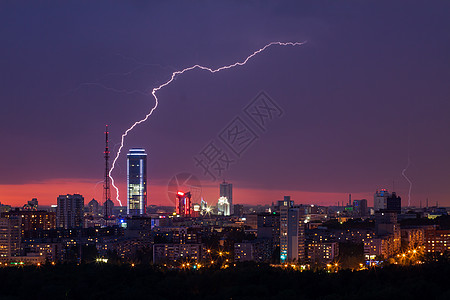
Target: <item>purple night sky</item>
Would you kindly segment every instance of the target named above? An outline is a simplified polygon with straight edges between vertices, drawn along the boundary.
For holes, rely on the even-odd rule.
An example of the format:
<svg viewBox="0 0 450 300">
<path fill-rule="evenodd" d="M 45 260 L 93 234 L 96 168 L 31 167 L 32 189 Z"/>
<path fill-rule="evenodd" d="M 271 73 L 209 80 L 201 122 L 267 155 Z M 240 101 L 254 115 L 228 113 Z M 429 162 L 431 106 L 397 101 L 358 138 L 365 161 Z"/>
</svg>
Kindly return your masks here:
<svg viewBox="0 0 450 300">
<path fill-rule="evenodd" d="M 109 124 L 112 155 L 116 153 L 121 134 L 136 121 L 145 116 L 154 104 L 151 90 L 169 79 L 173 71 L 197 64 L 215 68 L 243 60 L 254 51 L 273 41 L 308 41 L 304 46 L 272 46 L 243 66 L 215 74 L 197 70 L 181 75 L 170 85 L 158 92 L 159 106 L 150 119 L 129 134 L 113 175 L 121 189 L 121 199 L 125 201 L 126 153 L 131 147 L 144 147 L 148 154 L 149 204 L 171 205 L 167 195 L 167 182 L 177 173 L 186 172 L 195 174 L 206 188 L 204 197 L 211 202 L 217 201 L 218 181 L 213 182 L 196 166 L 193 158 L 211 141 L 217 141 L 222 130 L 237 116 L 247 121 L 243 109 L 263 90 L 283 109 L 283 115 L 270 121 L 265 132 L 255 130 L 259 137 L 221 177 L 233 183 L 235 188 L 234 203 L 270 203 L 289 193 L 297 203 L 333 204 L 346 200 L 348 193 L 371 200 L 376 189 L 385 188 L 392 190 L 393 180 L 397 192 L 407 204 L 409 184 L 401 173 L 411 159 L 406 174 L 412 181 L 411 205 L 418 205 L 427 198 L 433 203 L 450 206 L 450 2 L 444 1 L 368 1 L 207 1 L 153 2 L 137 1 L 49 1 L 44 3 L 31 1 L 3 1 L 0 5 L 0 103 L 0 202 L 17 206 L 36 196 L 42 204 L 55 203 L 57 195 L 80 192 L 88 202 L 92 197 L 101 200 L 101 184 L 95 184 L 103 178 L 104 125 Z"/>
</svg>

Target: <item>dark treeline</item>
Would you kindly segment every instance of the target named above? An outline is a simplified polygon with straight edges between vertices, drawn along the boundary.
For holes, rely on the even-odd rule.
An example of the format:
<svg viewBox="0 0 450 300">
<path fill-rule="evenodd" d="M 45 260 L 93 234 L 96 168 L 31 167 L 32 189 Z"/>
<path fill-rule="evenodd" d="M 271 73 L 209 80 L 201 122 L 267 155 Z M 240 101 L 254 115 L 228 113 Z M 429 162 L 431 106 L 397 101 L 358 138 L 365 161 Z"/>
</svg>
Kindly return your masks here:
<svg viewBox="0 0 450 300">
<path fill-rule="evenodd" d="M 0 280 L 1 284 L 0 299 L 179 299 L 348 299 L 375 299 L 450 299 L 450 286 L 448 282 L 450 275 L 450 263 L 430 264 L 412 267 L 388 266 L 384 268 L 355 272 L 345 270 L 338 273 L 312 272 L 301 272 L 250 263 L 226 269 L 202 269 L 195 271 L 164 270 L 148 265 L 137 266 L 104 264 L 65 265 L 13 268 L 0 268 Z"/>
</svg>

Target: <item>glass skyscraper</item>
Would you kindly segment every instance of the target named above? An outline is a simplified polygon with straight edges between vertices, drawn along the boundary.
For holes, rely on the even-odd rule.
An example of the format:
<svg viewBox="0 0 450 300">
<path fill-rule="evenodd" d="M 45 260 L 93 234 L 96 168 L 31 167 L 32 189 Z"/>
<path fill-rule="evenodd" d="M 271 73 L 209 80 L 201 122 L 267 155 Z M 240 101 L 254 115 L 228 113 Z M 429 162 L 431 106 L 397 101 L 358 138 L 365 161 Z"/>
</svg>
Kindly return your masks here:
<svg viewBox="0 0 450 300">
<path fill-rule="evenodd" d="M 233 214 L 233 210 L 232 193 L 232 184 L 224 181 L 220 184 L 220 198 L 225 197 L 229 206 L 228 214 L 224 214 L 227 215 Z"/>
<path fill-rule="evenodd" d="M 304 225 L 302 221 L 303 220 L 301 212 L 299 208 L 294 207 L 294 202 L 290 200 L 290 196 L 285 196 L 283 200 L 278 202 L 280 214 L 280 259 L 281 263 L 297 261 L 295 262 L 303 262 L 305 254 L 305 246 Z"/>
<path fill-rule="evenodd" d="M 144 149 L 130 149 L 127 155 L 127 215 L 144 215 L 146 211 L 147 201 L 147 155 Z"/>
</svg>

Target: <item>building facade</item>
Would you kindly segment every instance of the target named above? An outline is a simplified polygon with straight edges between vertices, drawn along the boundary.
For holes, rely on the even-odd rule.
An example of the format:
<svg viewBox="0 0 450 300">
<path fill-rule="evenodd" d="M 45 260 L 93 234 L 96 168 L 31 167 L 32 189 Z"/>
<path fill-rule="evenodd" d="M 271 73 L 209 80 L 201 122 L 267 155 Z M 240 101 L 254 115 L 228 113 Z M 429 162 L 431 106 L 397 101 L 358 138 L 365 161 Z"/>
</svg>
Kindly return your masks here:
<svg viewBox="0 0 450 300">
<path fill-rule="evenodd" d="M 146 211 L 147 201 L 147 155 L 144 149 L 130 149 L 127 155 L 127 215 L 145 215 Z"/>
<path fill-rule="evenodd" d="M 339 244 L 336 242 L 330 242 L 320 243 L 314 241 L 309 243 L 307 248 L 307 252 L 308 262 L 312 265 L 318 266 L 322 266 L 331 263 L 339 254 Z"/>
<path fill-rule="evenodd" d="M 382 189 L 379 191 L 377 190 L 374 195 L 374 210 L 377 211 L 382 210 L 386 210 L 387 208 L 387 200 L 391 195 L 386 189 Z"/>
<path fill-rule="evenodd" d="M 399 214 L 401 213 L 401 197 L 399 196 L 394 192 L 392 192 L 391 196 L 387 198 L 387 210 L 395 212 Z"/>
<path fill-rule="evenodd" d="M 368 208 L 366 199 L 362 199 L 360 200 L 354 200 L 353 202 L 353 206 L 354 212 L 356 215 L 357 216 L 363 218 L 367 216 Z"/>
<path fill-rule="evenodd" d="M 220 193 L 219 198 L 224 197 L 226 198 L 228 203 L 230 214 L 233 214 L 233 205 L 232 188 L 232 184 L 224 181 L 220 184 Z"/>
<path fill-rule="evenodd" d="M 84 207 L 84 199 L 82 195 L 76 194 L 72 195 L 68 194 L 66 195 L 60 195 L 57 199 L 56 224 L 57 228 L 62 228 L 67 229 L 79 227 L 82 227 L 83 223 Z"/>
<path fill-rule="evenodd" d="M 179 216 L 184 217 L 190 217 L 191 215 L 191 196 L 190 192 L 186 192 L 186 193 L 179 191 L 178 193 L 177 191 L 176 208 L 176 212 Z"/>
<path fill-rule="evenodd" d="M 16 209 L 5 213 L 2 213 L 2 217 L 9 218 L 20 217 L 21 221 L 21 231 L 22 237 L 26 237 L 33 236 L 33 232 L 40 230 L 50 230 L 56 228 L 56 212 L 38 211 L 25 211 Z"/>
<path fill-rule="evenodd" d="M 4 217 L 0 218 L 0 260 L 4 261 L 8 259 L 13 256 L 19 256 L 21 248 L 21 220 L 20 216 L 13 216 L 9 218 Z"/>
<path fill-rule="evenodd" d="M 450 230 L 438 230 L 434 228 L 435 229 L 431 229 L 425 230 L 425 252 L 428 253 L 439 253 L 450 252 Z"/>
<path fill-rule="evenodd" d="M 232 215 L 231 214 L 231 207 L 229 202 L 228 201 L 227 197 L 221 197 L 218 199 L 218 203 L 217 206 L 219 215 L 228 216 Z"/>
<path fill-rule="evenodd" d="M 300 208 L 295 208 L 289 196 L 285 196 L 283 201 L 279 201 L 280 221 L 280 259 L 281 263 L 288 262 L 302 262 L 305 258 L 305 237 L 304 226 Z"/>
</svg>

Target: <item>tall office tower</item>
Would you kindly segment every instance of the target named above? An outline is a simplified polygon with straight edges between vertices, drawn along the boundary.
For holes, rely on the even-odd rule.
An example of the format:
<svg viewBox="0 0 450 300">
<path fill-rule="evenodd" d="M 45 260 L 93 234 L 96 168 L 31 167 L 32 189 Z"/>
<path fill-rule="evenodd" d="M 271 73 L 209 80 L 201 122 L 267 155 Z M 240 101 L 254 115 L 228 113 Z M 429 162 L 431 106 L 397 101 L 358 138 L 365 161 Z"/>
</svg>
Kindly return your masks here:
<svg viewBox="0 0 450 300">
<path fill-rule="evenodd" d="M 82 195 L 76 194 L 72 195 L 69 194 L 65 195 L 60 195 L 57 199 L 56 224 L 57 228 L 62 228 L 67 229 L 71 228 L 82 227 L 83 221 L 84 199 Z"/>
<path fill-rule="evenodd" d="M 0 218 L 0 259 L 4 259 L 13 256 L 19 256 L 21 247 L 21 216 L 13 216 L 8 218 Z"/>
<path fill-rule="evenodd" d="M 367 201 L 366 199 L 362 199 L 360 200 L 354 200 L 353 202 L 353 206 L 354 210 L 360 218 L 361 217 L 365 217 L 367 214 Z"/>
<path fill-rule="evenodd" d="M 399 214 L 401 213 L 401 197 L 397 196 L 395 192 L 392 192 L 391 196 L 387 198 L 387 210 L 390 211 L 395 212 Z"/>
<path fill-rule="evenodd" d="M 217 206 L 219 215 L 228 216 L 232 215 L 231 214 L 231 207 L 229 202 L 228 201 L 227 197 L 220 197 L 218 200 L 218 204 Z"/>
<path fill-rule="evenodd" d="M 280 259 L 281 263 L 288 262 L 300 262 L 304 260 L 305 256 L 305 240 L 304 225 L 302 221 L 302 216 L 300 208 L 295 208 L 289 196 L 285 196 L 283 201 L 279 201 L 280 221 Z"/>
<path fill-rule="evenodd" d="M 285 196 L 283 201 L 278 201 L 278 207 L 280 215 L 280 257 L 281 263 L 285 262 L 288 258 L 288 213 L 289 209 L 293 207 L 293 201 L 290 200 L 290 196 Z"/>
<path fill-rule="evenodd" d="M 374 210 L 376 211 L 383 210 L 387 209 L 387 199 L 392 195 L 385 189 L 381 189 L 383 190 L 378 191 L 378 189 L 374 195 Z"/>
<path fill-rule="evenodd" d="M 177 197 L 176 202 L 176 213 L 182 217 L 190 217 L 191 215 L 191 196 L 190 192 L 185 193 L 181 191 L 178 191 L 176 197 Z"/>
<path fill-rule="evenodd" d="M 127 215 L 145 215 L 146 211 L 147 201 L 147 155 L 144 149 L 130 149 L 127 155 L 127 192 L 128 190 L 127 199 Z"/>
<path fill-rule="evenodd" d="M 233 214 L 233 210 L 232 191 L 232 184 L 224 181 L 220 184 L 220 193 L 219 197 L 226 197 L 228 201 L 228 203 L 230 207 L 230 214 Z"/>
</svg>

